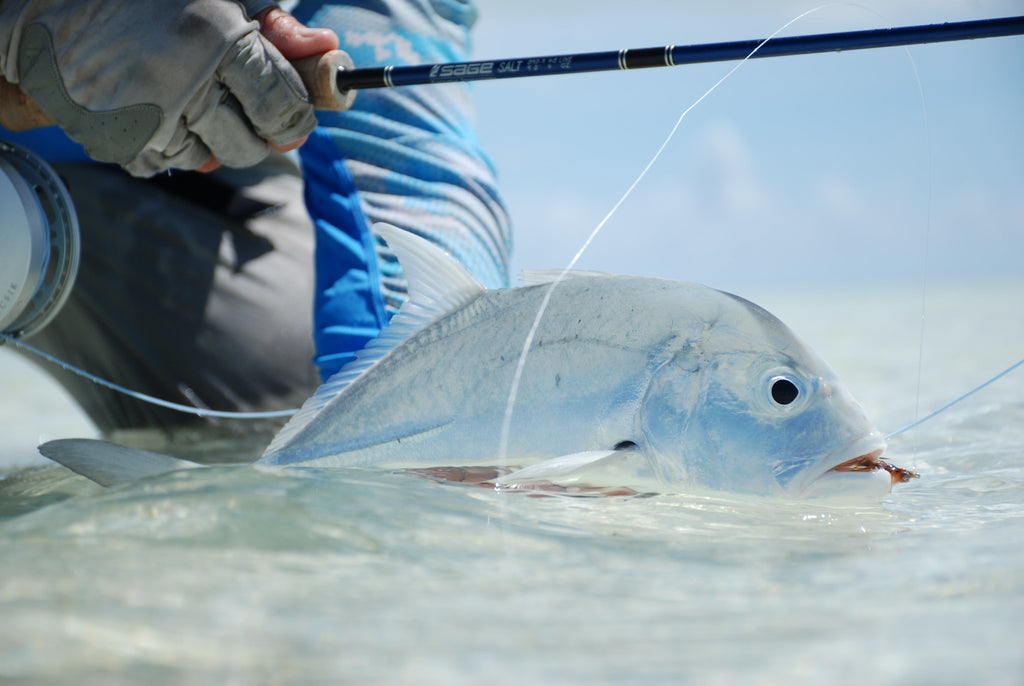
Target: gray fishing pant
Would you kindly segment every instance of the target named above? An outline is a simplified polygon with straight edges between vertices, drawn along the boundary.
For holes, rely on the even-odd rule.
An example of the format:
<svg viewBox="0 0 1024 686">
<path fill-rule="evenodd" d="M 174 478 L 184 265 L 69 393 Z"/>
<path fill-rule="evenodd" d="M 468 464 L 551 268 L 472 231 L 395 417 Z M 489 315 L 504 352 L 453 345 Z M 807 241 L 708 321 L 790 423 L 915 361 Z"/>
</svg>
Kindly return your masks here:
<svg viewBox="0 0 1024 686">
<path fill-rule="evenodd" d="M 313 230 L 303 202 L 301 173 L 288 157 L 277 156 L 255 168 L 209 174 L 182 173 L 138 180 L 116 168 L 90 164 L 55 164 L 70 190 L 81 225 L 82 251 L 78 279 L 64 308 L 51 323 L 26 341 L 67 362 L 139 392 L 188 406 L 229 411 L 258 411 L 296 408 L 316 389 L 320 378 L 312 362 Z M 149 404 L 111 390 L 53 364 L 33 358 L 64 386 L 104 435 L 117 441 L 192 456 L 199 445 L 223 459 L 225 445 L 240 459 L 253 457 L 285 420 L 204 419 Z"/>
</svg>

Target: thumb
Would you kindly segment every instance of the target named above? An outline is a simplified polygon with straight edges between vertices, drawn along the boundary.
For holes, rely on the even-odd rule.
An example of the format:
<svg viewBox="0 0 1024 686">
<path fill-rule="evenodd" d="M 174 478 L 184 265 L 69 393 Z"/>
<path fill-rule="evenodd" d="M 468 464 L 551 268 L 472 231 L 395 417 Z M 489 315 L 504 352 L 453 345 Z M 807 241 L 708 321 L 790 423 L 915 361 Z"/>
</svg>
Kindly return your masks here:
<svg viewBox="0 0 1024 686">
<path fill-rule="evenodd" d="M 291 15 L 277 7 L 270 7 L 255 16 L 260 25 L 260 31 L 287 60 L 294 60 L 314 56 L 336 49 L 339 44 L 338 36 L 332 30 L 307 27 Z"/>
</svg>

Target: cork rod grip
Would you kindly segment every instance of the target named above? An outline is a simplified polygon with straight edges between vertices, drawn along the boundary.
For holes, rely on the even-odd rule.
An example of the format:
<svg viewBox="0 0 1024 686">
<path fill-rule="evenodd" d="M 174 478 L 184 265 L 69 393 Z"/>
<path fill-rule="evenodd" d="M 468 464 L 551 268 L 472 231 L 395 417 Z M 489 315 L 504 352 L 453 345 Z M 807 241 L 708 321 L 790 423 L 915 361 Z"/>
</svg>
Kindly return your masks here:
<svg viewBox="0 0 1024 686">
<path fill-rule="evenodd" d="M 310 99 L 315 109 L 320 110 L 343 111 L 351 107 L 356 95 L 355 90 L 340 91 L 338 87 L 337 74 L 339 70 L 354 70 L 354 64 L 349 55 L 342 50 L 333 50 L 320 55 L 292 61 L 292 65 L 299 74 L 310 95 Z"/>
<path fill-rule="evenodd" d="M 321 110 L 343 111 L 350 107 L 355 97 L 355 90 L 343 91 L 338 90 L 336 75 L 339 69 L 354 70 L 354 64 L 346 52 L 335 50 L 320 55 L 293 61 L 293 65 L 307 87 L 314 108 Z M 17 86 L 0 77 L 0 126 L 12 132 L 16 132 L 53 125 L 55 121 L 48 115 L 27 95 Z"/>
</svg>

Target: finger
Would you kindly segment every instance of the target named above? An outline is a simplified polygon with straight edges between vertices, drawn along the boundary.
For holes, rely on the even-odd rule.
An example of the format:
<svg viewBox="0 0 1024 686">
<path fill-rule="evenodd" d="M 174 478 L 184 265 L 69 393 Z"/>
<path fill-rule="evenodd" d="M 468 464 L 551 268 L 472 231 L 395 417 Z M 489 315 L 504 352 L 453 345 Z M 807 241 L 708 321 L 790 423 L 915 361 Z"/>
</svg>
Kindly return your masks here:
<svg viewBox="0 0 1024 686">
<path fill-rule="evenodd" d="M 281 152 L 288 152 L 297 149 L 303 145 L 309 137 L 305 136 L 300 139 L 292 143 L 281 145 L 274 143 L 270 143 L 271 147 Z"/>
<path fill-rule="evenodd" d="M 287 60 L 260 33 L 252 32 L 236 43 L 222 61 L 217 73 L 220 81 L 243 107 L 244 112 L 256 134 L 271 142 L 284 145 L 293 143 L 312 132 L 316 125 L 315 115 L 306 89 L 297 73 Z"/>
<path fill-rule="evenodd" d="M 172 169 L 194 170 L 208 164 L 213 156 L 210 150 L 202 140 L 183 126 L 179 126 L 164 149 L 147 148 L 129 163 L 123 167 L 134 176 L 147 177 Z"/>
<path fill-rule="evenodd" d="M 230 167 L 247 167 L 258 163 L 264 159 L 269 152 L 269 144 L 252 130 L 240 103 L 221 86 L 215 84 L 187 107 L 184 114 L 188 129 L 201 139 L 220 163 Z"/>
<path fill-rule="evenodd" d="M 221 165 L 215 156 L 211 155 L 208 159 L 204 164 L 197 167 L 195 171 L 205 173 L 213 171 L 219 168 Z"/>
<path fill-rule="evenodd" d="M 255 16 L 260 24 L 260 32 L 289 60 L 296 60 L 321 54 L 338 48 L 339 42 L 338 37 L 333 30 L 307 27 L 291 15 L 279 8 L 269 8 Z"/>
</svg>

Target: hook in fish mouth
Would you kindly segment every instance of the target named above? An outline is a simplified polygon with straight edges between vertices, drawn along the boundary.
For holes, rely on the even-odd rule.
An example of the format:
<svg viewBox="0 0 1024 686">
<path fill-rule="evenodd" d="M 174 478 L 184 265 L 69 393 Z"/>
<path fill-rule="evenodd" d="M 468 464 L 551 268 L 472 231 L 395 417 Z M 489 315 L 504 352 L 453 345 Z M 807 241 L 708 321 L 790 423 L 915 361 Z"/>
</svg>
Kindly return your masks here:
<svg viewBox="0 0 1024 686">
<path fill-rule="evenodd" d="M 829 471 L 840 472 L 854 472 L 871 471 L 883 469 L 889 472 L 892 487 L 898 483 L 903 483 L 919 477 L 917 473 L 894 465 L 879 458 L 884 451 L 880 449 L 851 459 L 832 467 Z"/>
</svg>

